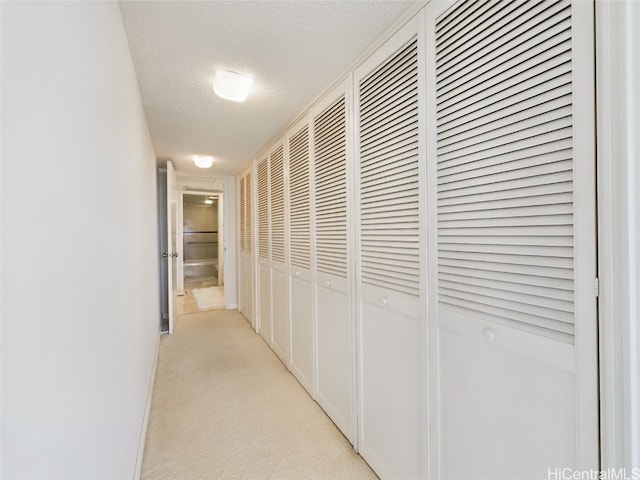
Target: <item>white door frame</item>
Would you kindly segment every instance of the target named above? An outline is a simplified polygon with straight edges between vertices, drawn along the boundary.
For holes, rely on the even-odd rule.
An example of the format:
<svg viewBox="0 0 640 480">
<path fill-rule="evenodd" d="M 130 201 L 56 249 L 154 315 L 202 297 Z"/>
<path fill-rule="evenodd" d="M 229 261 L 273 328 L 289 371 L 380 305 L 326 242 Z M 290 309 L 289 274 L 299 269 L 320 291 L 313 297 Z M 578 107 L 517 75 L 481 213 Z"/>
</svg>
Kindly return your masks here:
<svg viewBox="0 0 640 480">
<path fill-rule="evenodd" d="M 166 171 L 167 169 L 167 192 L 166 196 L 167 220 L 167 259 L 168 265 L 167 269 L 168 275 L 168 333 L 173 335 L 176 317 L 175 304 L 177 289 L 177 283 L 176 279 L 178 262 L 176 256 L 178 254 L 176 248 L 178 243 L 178 205 L 176 193 L 176 175 L 175 170 L 171 161 L 167 161 Z"/>
</svg>

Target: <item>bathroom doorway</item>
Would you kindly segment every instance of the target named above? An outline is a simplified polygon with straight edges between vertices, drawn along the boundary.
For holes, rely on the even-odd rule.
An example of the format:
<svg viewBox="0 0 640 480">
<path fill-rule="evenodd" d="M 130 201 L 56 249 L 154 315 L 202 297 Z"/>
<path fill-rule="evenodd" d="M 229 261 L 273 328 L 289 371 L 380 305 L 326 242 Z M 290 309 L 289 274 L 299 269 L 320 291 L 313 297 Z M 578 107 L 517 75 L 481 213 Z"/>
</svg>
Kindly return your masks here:
<svg viewBox="0 0 640 480">
<path fill-rule="evenodd" d="M 197 311 L 224 308 L 223 259 L 223 211 L 222 207 L 223 195 L 219 193 L 209 193 L 203 192 L 193 193 L 183 192 L 182 199 L 182 260 L 183 288 L 185 295 L 185 309 Z"/>
</svg>

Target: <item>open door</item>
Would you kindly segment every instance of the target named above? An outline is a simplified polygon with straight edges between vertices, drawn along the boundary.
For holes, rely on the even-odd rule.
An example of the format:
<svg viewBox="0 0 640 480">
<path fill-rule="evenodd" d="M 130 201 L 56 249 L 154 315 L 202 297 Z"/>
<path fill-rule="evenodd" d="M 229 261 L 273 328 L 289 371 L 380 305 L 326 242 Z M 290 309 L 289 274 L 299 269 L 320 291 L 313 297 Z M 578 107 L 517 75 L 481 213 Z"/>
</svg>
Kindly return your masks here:
<svg viewBox="0 0 640 480">
<path fill-rule="evenodd" d="M 176 210 L 175 171 L 171 162 L 167 161 L 167 166 L 167 251 L 162 254 L 167 259 L 168 283 L 168 314 L 169 334 L 173 334 L 175 322 L 175 300 L 177 293 L 177 266 L 176 229 L 177 225 L 176 218 Z"/>
</svg>

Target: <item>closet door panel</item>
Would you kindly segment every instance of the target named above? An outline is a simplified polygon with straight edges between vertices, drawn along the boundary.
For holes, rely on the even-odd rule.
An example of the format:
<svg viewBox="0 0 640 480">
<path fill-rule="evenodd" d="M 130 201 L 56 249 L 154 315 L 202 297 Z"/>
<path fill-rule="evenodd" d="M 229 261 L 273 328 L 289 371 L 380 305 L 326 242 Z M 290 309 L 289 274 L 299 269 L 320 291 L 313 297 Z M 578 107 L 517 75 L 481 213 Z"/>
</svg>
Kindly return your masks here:
<svg viewBox="0 0 640 480">
<path fill-rule="evenodd" d="M 240 180 L 240 199 L 239 203 L 240 211 L 240 230 L 239 269 L 239 311 L 255 328 L 252 309 L 253 289 L 253 272 L 252 267 L 253 263 L 252 250 L 252 215 L 251 202 L 253 185 L 251 171 L 244 173 Z"/>
<path fill-rule="evenodd" d="M 272 296 L 271 269 L 266 261 L 261 259 L 258 266 L 260 291 L 259 300 L 260 319 L 258 332 L 265 340 L 268 344 L 272 344 L 272 311 Z"/>
<path fill-rule="evenodd" d="M 285 365 L 289 365 L 289 320 L 288 277 L 285 266 L 285 207 L 284 148 L 282 144 L 275 147 L 269 156 L 270 218 L 270 236 L 272 301 L 272 327 L 271 338 L 273 351 L 278 355 Z"/>
<path fill-rule="evenodd" d="M 238 271 L 238 310 L 245 318 L 250 319 L 246 312 L 246 300 L 245 296 L 247 292 L 245 287 L 246 279 L 246 271 L 244 267 L 246 252 L 246 175 L 242 174 L 238 179 L 239 228 Z"/>
<path fill-rule="evenodd" d="M 258 331 L 261 336 L 266 340 L 268 344 L 272 344 L 272 304 L 270 252 L 270 232 L 269 177 L 269 167 L 268 158 L 259 161 L 257 168 L 258 218 L 258 279 L 259 291 L 258 300 L 259 312 Z"/>
<path fill-rule="evenodd" d="M 426 372 L 421 344 L 425 329 L 422 254 L 425 248 L 425 237 L 420 219 L 423 211 L 421 170 L 425 153 L 419 136 L 422 119 L 421 103 L 424 92 L 420 76 L 423 51 L 419 41 L 418 16 L 410 21 L 355 72 L 356 96 L 356 151 L 358 170 L 358 266 L 359 320 L 358 324 L 359 374 L 359 451 L 381 478 L 420 478 L 426 476 L 425 441 L 427 433 L 425 396 Z"/>
<path fill-rule="evenodd" d="M 241 295 L 241 312 L 246 319 L 253 325 L 252 304 L 252 297 L 253 293 L 252 282 L 252 258 L 247 254 L 240 254 L 240 269 L 241 279 L 240 283 Z"/>
<path fill-rule="evenodd" d="M 273 330 L 272 334 L 274 351 L 278 355 L 285 365 L 289 365 L 289 326 L 288 281 L 287 276 L 280 265 L 274 265 L 272 268 L 271 278 L 272 282 L 272 318 Z"/>
<path fill-rule="evenodd" d="M 444 478 L 546 478 L 550 469 L 562 466 L 579 470 L 598 469 L 598 442 L 596 301 L 593 286 L 596 274 L 595 239 L 593 39 L 593 4 L 589 2 L 552 2 L 542 1 L 480 4 L 463 1 L 431 4 L 427 32 L 435 75 L 429 88 L 434 112 L 428 131 L 434 150 L 430 168 L 433 191 L 432 221 L 434 246 L 431 307 L 433 366 L 433 377 L 438 379 L 439 391 L 432 398 L 439 431 L 433 473 Z"/>
<path fill-rule="evenodd" d="M 363 324 L 361 338 L 362 347 L 361 356 L 363 364 L 361 398 L 360 406 L 363 410 L 363 421 L 360 427 L 362 437 L 365 441 L 361 447 L 363 456 L 381 478 L 416 478 L 422 468 L 424 427 L 421 423 L 421 400 L 419 388 L 420 379 L 415 373 L 421 371 L 421 348 L 420 319 L 394 312 L 384 306 L 366 302 L 363 304 L 362 317 L 368 320 Z"/>
<path fill-rule="evenodd" d="M 291 281 L 291 316 L 292 320 L 291 345 L 292 372 L 309 393 L 313 396 L 313 376 L 314 366 L 313 341 L 314 337 L 312 315 L 312 293 L 309 278 L 303 278 L 301 272 L 294 269 Z"/>
<path fill-rule="evenodd" d="M 574 366 L 572 347 L 544 338 L 532 338 L 529 334 L 487 322 L 479 322 L 456 312 L 448 312 L 440 328 L 440 375 L 443 478 L 469 478 L 479 474 L 486 478 L 540 478 L 539 473 L 576 460 L 576 441 L 567 438 L 567 432 L 572 436 L 576 429 L 576 414 L 573 400 L 576 396 Z"/>
<path fill-rule="evenodd" d="M 292 372 L 308 392 L 314 397 L 314 331 L 312 283 L 311 279 L 312 229 L 311 187 L 312 183 L 310 163 L 310 126 L 307 118 L 293 128 L 288 140 L 289 164 L 289 238 L 290 264 L 289 269 L 290 279 L 291 337 L 291 368 Z"/>
<path fill-rule="evenodd" d="M 330 280 L 324 280 L 324 285 L 317 287 L 317 313 L 318 317 L 317 334 L 318 351 L 317 358 L 318 377 L 317 382 L 317 400 L 338 427 L 348 438 L 351 431 L 351 417 L 352 387 L 350 366 L 351 362 L 350 354 L 349 309 L 348 298 L 340 284 L 334 289 Z"/>
<path fill-rule="evenodd" d="M 245 205 L 246 226 L 245 231 L 245 237 L 246 253 L 245 262 L 246 274 L 245 279 L 246 303 L 245 307 L 252 325 L 255 329 L 256 325 L 256 321 L 254 313 L 254 307 L 255 269 L 255 264 L 254 260 L 256 255 L 254 247 L 254 204 L 254 177 L 252 171 L 249 171 L 246 176 Z"/>
<path fill-rule="evenodd" d="M 354 442 L 354 420 L 352 410 L 354 391 L 354 359 L 353 316 L 350 298 L 350 271 L 348 253 L 349 247 L 348 221 L 347 104 L 344 84 L 332 92 L 316 108 L 313 115 L 313 137 L 315 248 L 316 342 L 316 398 L 318 402 L 350 441 Z"/>
</svg>

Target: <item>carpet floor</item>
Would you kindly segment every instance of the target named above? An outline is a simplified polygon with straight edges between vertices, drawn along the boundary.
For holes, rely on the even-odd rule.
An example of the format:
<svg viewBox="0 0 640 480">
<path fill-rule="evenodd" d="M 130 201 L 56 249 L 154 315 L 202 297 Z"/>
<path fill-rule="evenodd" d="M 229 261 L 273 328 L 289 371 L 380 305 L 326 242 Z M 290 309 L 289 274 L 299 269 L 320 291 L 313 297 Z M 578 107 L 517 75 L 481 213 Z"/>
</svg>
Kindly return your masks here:
<svg viewBox="0 0 640 480">
<path fill-rule="evenodd" d="M 373 472 L 321 409 L 308 395 L 275 355 L 238 312 L 222 310 L 180 316 L 174 335 L 162 337 L 142 468 L 142 479 L 182 479 L 187 480 L 210 479 L 378 479 Z"/>
</svg>

